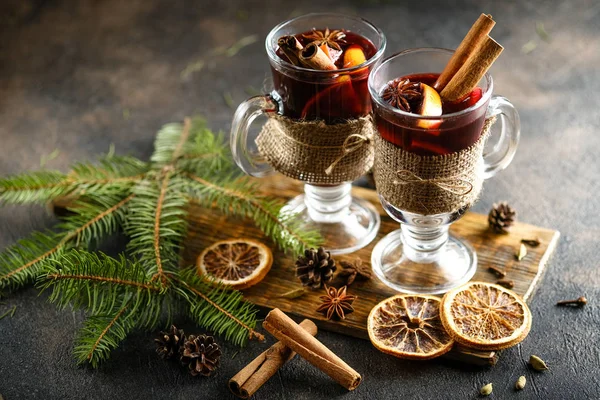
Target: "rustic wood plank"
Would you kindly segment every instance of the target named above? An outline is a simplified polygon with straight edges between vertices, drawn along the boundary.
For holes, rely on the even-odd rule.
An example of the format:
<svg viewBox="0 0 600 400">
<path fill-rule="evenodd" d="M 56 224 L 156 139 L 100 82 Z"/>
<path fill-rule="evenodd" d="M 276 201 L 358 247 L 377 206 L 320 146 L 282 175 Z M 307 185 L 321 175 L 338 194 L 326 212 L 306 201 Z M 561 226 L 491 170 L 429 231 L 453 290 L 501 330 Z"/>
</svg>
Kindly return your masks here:
<svg viewBox="0 0 600 400">
<path fill-rule="evenodd" d="M 451 226 L 451 233 L 465 239 L 477 250 L 479 263 L 474 279 L 494 283 L 498 278 L 487 268 L 491 266 L 506 271 L 506 278 L 515 281 L 514 291 L 529 301 L 542 276 L 549 258 L 558 243 L 559 231 L 517 222 L 508 235 L 499 235 L 488 231 L 487 216 L 470 212 Z M 366 327 L 367 317 L 373 306 L 382 300 L 397 293 L 374 277 L 368 281 L 356 281 L 348 291 L 359 298 L 354 304 L 355 311 L 342 321 L 327 321 L 322 314 L 315 311 L 321 291 L 310 292 L 297 299 L 284 299 L 280 295 L 300 286 L 294 271 L 294 259 L 280 250 L 274 250 L 274 264 L 269 274 L 261 283 L 244 291 L 245 298 L 266 309 L 279 308 L 283 311 L 299 318 L 311 318 L 320 328 L 360 338 L 368 338 Z M 184 262 L 195 263 L 197 255 L 207 246 L 218 240 L 246 237 L 265 241 L 263 234 L 248 220 L 223 216 L 193 205 L 190 210 L 189 232 L 183 253 Z M 336 256 L 336 260 L 352 260 L 357 257 L 370 264 L 370 255 L 375 244 L 388 233 L 399 228 L 398 224 L 386 215 L 381 207 L 376 192 L 372 190 L 354 187 L 354 194 L 374 203 L 382 216 L 382 223 L 377 238 L 368 246 L 350 255 Z M 284 198 L 292 198 L 301 191 L 301 185 L 293 180 L 277 176 L 259 181 L 263 192 Z M 497 359 L 496 353 L 457 348 L 450 353 L 448 357 L 480 365 L 493 365 Z M 528 247 L 528 255 L 520 262 L 515 257 L 521 239 L 538 237 L 541 243 L 537 248 Z M 334 280 L 334 286 L 341 286 L 341 281 Z"/>
</svg>

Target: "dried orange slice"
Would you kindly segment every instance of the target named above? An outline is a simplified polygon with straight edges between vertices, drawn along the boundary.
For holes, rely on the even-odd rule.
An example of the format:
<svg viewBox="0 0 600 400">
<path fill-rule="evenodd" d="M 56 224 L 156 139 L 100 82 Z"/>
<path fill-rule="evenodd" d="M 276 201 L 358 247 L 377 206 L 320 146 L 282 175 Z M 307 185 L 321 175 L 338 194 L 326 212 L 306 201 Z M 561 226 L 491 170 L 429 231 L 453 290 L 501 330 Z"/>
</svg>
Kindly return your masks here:
<svg viewBox="0 0 600 400">
<path fill-rule="evenodd" d="M 371 311 L 368 318 L 368 334 L 373 345 L 380 351 L 400 358 L 425 360 L 443 355 L 451 349 L 454 342 L 445 330 L 440 320 L 440 301 L 438 297 L 415 295 L 396 295 L 385 300 L 376 305 Z"/>
<path fill-rule="evenodd" d="M 219 282 L 237 289 L 244 289 L 259 283 L 266 275 L 272 266 L 273 258 L 271 250 L 262 243 L 249 239 L 235 239 L 217 242 L 204 250 L 197 259 L 197 270 L 200 275 L 207 275 Z"/>
<path fill-rule="evenodd" d="M 484 350 L 499 350 L 513 346 L 522 341 L 528 334 L 531 326 L 532 316 L 528 307 L 515 292 L 498 285 L 482 282 L 471 282 L 449 292 L 442 298 L 441 318 L 443 325 L 455 341 L 469 347 Z"/>
</svg>

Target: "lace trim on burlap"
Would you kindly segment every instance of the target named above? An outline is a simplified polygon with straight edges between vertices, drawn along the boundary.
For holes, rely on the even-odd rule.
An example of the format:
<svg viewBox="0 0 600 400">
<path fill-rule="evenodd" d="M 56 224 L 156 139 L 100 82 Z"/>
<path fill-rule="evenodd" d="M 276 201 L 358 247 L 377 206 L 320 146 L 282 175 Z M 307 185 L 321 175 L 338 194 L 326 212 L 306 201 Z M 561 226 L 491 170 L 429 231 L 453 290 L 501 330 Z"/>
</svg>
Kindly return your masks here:
<svg viewBox="0 0 600 400">
<path fill-rule="evenodd" d="M 496 117 L 491 117 L 485 121 L 481 135 L 477 142 L 468 148 L 448 155 L 432 156 L 420 156 L 402 149 L 376 135 L 374 141 L 376 156 L 374 167 L 374 177 L 378 193 L 389 203 L 401 210 L 422 215 L 432 215 L 446 213 L 452 213 L 471 206 L 478 198 L 482 188 L 483 180 L 483 150 Z"/>
<path fill-rule="evenodd" d="M 328 125 L 321 121 L 303 121 L 295 120 L 279 115 L 273 115 L 268 120 L 256 140 L 259 152 L 275 170 L 289 177 L 300 180 L 310 184 L 338 184 L 355 180 L 369 171 L 373 165 L 374 159 L 373 139 L 375 132 L 375 127 L 371 116 L 350 120 L 344 123 Z"/>
</svg>

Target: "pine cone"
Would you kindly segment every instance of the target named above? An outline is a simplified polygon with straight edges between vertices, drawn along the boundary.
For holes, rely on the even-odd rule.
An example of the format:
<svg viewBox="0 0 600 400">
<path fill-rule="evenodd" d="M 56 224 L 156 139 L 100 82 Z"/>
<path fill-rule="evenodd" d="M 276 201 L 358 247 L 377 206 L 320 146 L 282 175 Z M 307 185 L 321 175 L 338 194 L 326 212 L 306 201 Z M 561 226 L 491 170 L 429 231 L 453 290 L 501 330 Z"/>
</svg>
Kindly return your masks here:
<svg viewBox="0 0 600 400">
<path fill-rule="evenodd" d="M 494 204 L 488 216 L 489 227 L 496 233 L 508 233 L 510 228 L 516 220 L 516 211 L 509 206 L 507 202 L 501 202 L 498 204 Z"/>
<path fill-rule="evenodd" d="M 156 351 L 161 358 L 166 359 L 170 359 L 175 357 L 179 355 L 179 351 L 185 340 L 184 330 L 179 330 L 173 325 L 172 325 L 169 332 L 159 332 L 159 335 L 155 342 L 157 346 Z"/>
<path fill-rule="evenodd" d="M 180 350 L 180 360 L 183 366 L 187 366 L 189 371 L 192 376 L 202 375 L 209 376 L 218 368 L 221 355 L 220 345 L 216 344 L 212 336 L 202 335 L 196 336 L 190 335 Z"/>
<path fill-rule="evenodd" d="M 332 259 L 330 253 L 325 251 L 321 246 L 318 250 L 313 249 L 305 250 L 304 256 L 299 256 L 296 262 L 296 275 L 301 281 L 303 286 L 307 286 L 313 289 L 319 289 L 325 284 L 331 281 L 336 270 L 336 265 L 335 260 Z"/>
</svg>

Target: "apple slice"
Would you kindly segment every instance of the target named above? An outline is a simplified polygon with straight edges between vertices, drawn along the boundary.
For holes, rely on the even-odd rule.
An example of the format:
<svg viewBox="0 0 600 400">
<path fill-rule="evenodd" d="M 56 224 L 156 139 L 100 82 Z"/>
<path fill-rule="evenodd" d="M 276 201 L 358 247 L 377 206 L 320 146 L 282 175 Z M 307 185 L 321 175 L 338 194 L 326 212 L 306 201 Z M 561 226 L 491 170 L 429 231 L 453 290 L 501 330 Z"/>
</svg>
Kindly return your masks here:
<svg viewBox="0 0 600 400">
<path fill-rule="evenodd" d="M 442 101 L 440 96 L 435 89 L 428 85 L 421 83 L 423 100 L 420 109 L 416 111 L 421 115 L 426 116 L 442 116 Z M 441 121 L 419 120 L 417 125 L 422 128 L 427 129 L 435 129 L 440 125 Z"/>
</svg>

